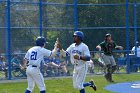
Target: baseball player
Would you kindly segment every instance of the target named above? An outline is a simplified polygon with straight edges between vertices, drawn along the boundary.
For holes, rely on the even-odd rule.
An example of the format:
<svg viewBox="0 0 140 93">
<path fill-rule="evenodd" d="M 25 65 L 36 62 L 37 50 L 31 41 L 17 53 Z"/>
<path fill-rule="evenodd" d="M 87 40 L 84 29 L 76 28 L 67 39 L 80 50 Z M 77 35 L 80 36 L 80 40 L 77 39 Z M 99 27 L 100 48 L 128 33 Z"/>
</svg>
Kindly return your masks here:
<svg viewBox="0 0 140 93">
<path fill-rule="evenodd" d="M 84 83 L 84 82 L 88 68 L 88 64 L 87 61 L 90 61 L 90 53 L 87 45 L 83 43 L 83 40 L 84 36 L 83 32 L 79 31 L 75 31 L 73 35 L 74 43 L 69 46 L 66 51 L 63 50 L 59 41 L 57 44 L 58 44 L 58 48 L 60 49 L 61 56 L 62 55 L 65 57 L 69 55 L 71 60 L 71 62 L 74 66 L 73 77 L 73 86 L 74 88 L 79 90 L 80 92 L 81 93 L 85 93 L 85 91 L 84 87 L 88 86 L 92 87 L 96 92 L 96 87 L 92 79 L 91 81 Z"/>
<path fill-rule="evenodd" d="M 48 50 L 44 48 L 45 46 L 46 41 L 44 37 L 41 36 L 37 37 L 36 42 L 36 46 L 33 47 L 28 50 L 25 56 L 24 61 L 24 68 L 27 64 L 26 74 L 27 74 L 28 87 L 25 92 L 26 93 L 31 93 L 33 90 L 36 83 L 40 91 L 40 93 L 46 93 L 46 89 L 45 87 L 43 75 L 41 73 L 39 67 L 40 69 L 40 64 L 43 60 L 44 56 L 50 57 L 51 56 L 55 56 L 56 52 L 56 45 L 53 50 L 53 51 Z"/>
<path fill-rule="evenodd" d="M 105 40 L 102 42 L 97 46 L 96 47 L 100 52 L 102 50 L 104 52 L 102 56 L 102 58 L 105 64 L 107 71 L 105 74 L 105 76 L 106 80 L 110 82 L 114 82 L 112 79 L 112 74 L 116 69 L 116 63 L 112 53 L 113 49 L 117 48 L 115 49 L 122 49 L 120 50 L 124 49 L 120 46 L 119 46 L 113 41 L 110 33 L 109 33 L 105 35 Z"/>
</svg>

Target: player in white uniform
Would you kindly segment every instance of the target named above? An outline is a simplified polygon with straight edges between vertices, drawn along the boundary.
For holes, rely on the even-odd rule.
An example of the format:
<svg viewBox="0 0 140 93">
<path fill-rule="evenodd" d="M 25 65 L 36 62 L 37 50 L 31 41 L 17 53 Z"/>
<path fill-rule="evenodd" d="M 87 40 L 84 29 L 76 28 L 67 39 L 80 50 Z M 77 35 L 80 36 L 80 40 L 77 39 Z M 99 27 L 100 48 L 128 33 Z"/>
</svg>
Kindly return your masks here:
<svg viewBox="0 0 140 93">
<path fill-rule="evenodd" d="M 63 50 L 60 44 L 60 42 L 58 42 L 58 48 L 59 48 L 61 53 L 64 57 L 69 55 L 71 60 L 71 62 L 74 66 L 73 77 L 73 86 L 74 88 L 79 90 L 80 92 L 81 93 L 85 93 L 85 91 L 84 87 L 88 86 L 92 87 L 96 92 L 96 86 L 94 84 L 93 80 L 90 81 L 85 83 L 84 82 L 88 68 L 88 64 L 87 61 L 90 61 L 90 53 L 87 45 L 82 42 L 84 37 L 84 36 L 83 32 L 79 31 L 75 31 L 73 36 L 74 40 L 74 43 L 69 46 L 66 51 Z"/>
<path fill-rule="evenodd" d="M 138 40 L 136 43 L 136 47 L 135 45 L 132 49 L 132 53 L 135 54 L 135 50 L 137 54 L 137 57 L 140 57 L 140 48 Z"/>
<path fill-rule="evenodd" d="M 46 88 L 44 83 L 44 79 L 43 76 L 40 71 L 40 64 L 43 60 L 43 57 L 46 56 L 48 57 L 53 56 L 56 54 L 56 46 L 53 50 L 53 51 L 48 50 L 44 48 L 45 46 L 46 41 L 44 37 L 41 36 L 37 38 L 36 41 L 36 46 L 33 47 L 28 50 L 25 56 L 24 61 L 24 68 L 27 64 L 26 74 L 27 74 L 28 87 L 25 92 L 26 93 L 31 93 L 33 90 L 36 83 L 40 91 L 40 93 L 46 93 Z"/>
<path fill-rule="evenodd" d="M 132 49 L 132 54 L 136 56 L 135 61 L 135 63 L 139 63 L 140 57 L 140 48 L 139 43 L 140 42 L 136 41 L 136 47 L 135 45 Z M 134 67 L 134 71 L 136 71 L 136 73 L 139 69 L 139 67 Z"/>
</svg>

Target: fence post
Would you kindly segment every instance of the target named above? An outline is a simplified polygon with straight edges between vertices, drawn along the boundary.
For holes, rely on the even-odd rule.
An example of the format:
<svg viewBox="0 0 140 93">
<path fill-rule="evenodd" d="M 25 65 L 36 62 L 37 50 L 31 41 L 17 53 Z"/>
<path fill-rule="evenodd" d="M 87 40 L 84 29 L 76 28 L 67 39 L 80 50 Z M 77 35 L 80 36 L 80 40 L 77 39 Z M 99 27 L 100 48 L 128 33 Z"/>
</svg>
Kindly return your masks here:
<svg viewBox="0 0 140 93">
<path fill-rule="evenodd" d="M 42 36 L 42 0 L 39 0 L 39 19 L 40 31 L 40 36 Z"/>
<path fill-rule="evenodd" d="M 77 9 L 77 0 L 74 0 L 74 31 L 77 31 L 78 29 L 78 22 Z"/>
<path fill-rule="evenodd" d="M 126 0 L 126 5 L 125 3 L 126 10 L 126 14 L 125 12 L 126 16 L 126 47 L 127 53 L 126 51 L 127 55 L 126 54 L 127 57 L 127 68 L 126 68 L 128 75 L 130 72 L 130 62 L 129 49 L 129 11 L 128 7 L 129 9 L 128 0 Z"/>
<path fill-rule="evenodd" d="M 11 40 L 10 33 L 10 0 L 7 0 L 7 6 L 6 19 L 6 23 L 7 29 L 6 27 L 7 39 L 7 43 L 6 52 L 8 64 L 8 78 L 10 81 L 12 77 L 11 72 L 11 46 L 10 42 L 11 44 L 10 38 Z"/>
<path fill-rule="evenodd" d="M 134 40 L 135 50 L 135 57 L 137 57 L 137 43 L 136 45 L 137 37 L 137 14 L 136 16 L 137 12 L 137 8 L 136 10 L 137 7 L 136 2 L 133 6 L 134 10 L 134 38 L 135 36 Z"/>
</svg>

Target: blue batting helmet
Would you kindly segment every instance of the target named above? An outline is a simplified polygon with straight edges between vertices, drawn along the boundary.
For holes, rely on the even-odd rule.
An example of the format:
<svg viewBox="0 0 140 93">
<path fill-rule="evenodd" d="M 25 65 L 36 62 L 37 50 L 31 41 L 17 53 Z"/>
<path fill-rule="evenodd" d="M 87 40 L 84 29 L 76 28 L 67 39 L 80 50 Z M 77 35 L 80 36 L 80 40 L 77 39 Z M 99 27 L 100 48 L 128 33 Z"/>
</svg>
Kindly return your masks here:
<svg viewBox="0 0 140 93">
<path fill-rule="evenodd" d="M 36 45 L 39 46 L 44 46 L 45 42 L 46 44 L 46 39 L 42 36 L 38 36 L 40 37 L 37 37 L 36 41 Z"/>
<path fill-rule="evenodd" d="M 84 36 L 83 32 L 79 31 L 75 31 L 73 35 L 74 36 L 75 36 L 79 37 L 82 42 L 84 38 Z"/>
</svg>

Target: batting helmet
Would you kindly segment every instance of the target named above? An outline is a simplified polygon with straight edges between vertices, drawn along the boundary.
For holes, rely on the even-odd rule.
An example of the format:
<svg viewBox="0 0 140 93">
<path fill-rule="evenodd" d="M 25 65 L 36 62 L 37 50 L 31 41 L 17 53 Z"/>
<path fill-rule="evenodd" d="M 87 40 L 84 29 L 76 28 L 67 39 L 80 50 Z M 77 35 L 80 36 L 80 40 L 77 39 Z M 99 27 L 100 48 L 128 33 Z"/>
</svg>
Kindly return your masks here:
<svg viewBox="0 0 140 93">
<path fill-rule="evenodd" d="M 84 36 L 83 32 L 79 31 L 75 31 L 73 35 L 74 36 L 75 36 L 79 37 L 82 42 L 84 38 Z"/>
<path fill-rule="evenodd" d="M 36 41 L 36 45 L 39 46 L 44 46 L 45 42 L 46 44 L 46 39 L 42 36 L 38 36 L 40 37 L 37 37 Z"/>
</svg>

